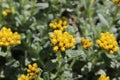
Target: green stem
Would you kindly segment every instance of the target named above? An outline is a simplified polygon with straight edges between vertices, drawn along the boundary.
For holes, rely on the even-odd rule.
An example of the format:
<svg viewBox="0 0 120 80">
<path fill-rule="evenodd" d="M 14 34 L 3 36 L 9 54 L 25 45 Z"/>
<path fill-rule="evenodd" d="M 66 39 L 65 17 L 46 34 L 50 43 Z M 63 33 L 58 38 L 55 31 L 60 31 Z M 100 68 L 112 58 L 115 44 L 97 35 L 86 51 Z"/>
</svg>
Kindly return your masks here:
<svg viewBox="0 0 120 80">
<path fill-rule="evenodd" d="M 57 58 L 56 59 L 58 63 L 57 71 L 55 75 L 56 75 L 54 79 L 55 80 L 56 80 L 59 75 L 60 71 L 61 73 L 62 64 L 61 66 L 62 62 L 62 56 L 60 51 L 55 54 L 57 54 Z"/>
<path fill-rule="evenodd" d="M 33 16 L 34 15 L 33 12 L 34 14 L 35 8 L 35 7 L 37 0 L 34 0 L 32 3 L 32 8 L 30 12 Z"/>
<path fill-rule="evenodd" d="M 114 17 L 110 25 L 109 30 L 111 29 L 112 25 L 113 25 L 115 20 L 117 16 L 117 12 L 118 13 L 120 9 L 119 10 L 120 7 L 119 6 L 115 6 L 116 8 L 114 15 Z"/>
<path fill-rule="evenodd" d="M 70 66 L 70 70 L 72 68 L 76 61 L 76 58 L 74 58 L 71 63 Z"/>
<path fill-rule="evenodd" d="M 59 68 L 61 66 L 61 62 L 62 56 L 60 50 L 57 54 L 57 61 L 59 65 Z"/>
<path fill-rule="evenodd" d="M 95 24 L 94 26 L 93 14 L 93 10 L 91 5 L 88 10 L 88 15 L 89 21 L 88 21 L 91 27 L 90 29 L 92 30 L 89 30 L 93 32 L 93 36 L 91 37 L 95 38 L 96 37 L 95 33 L 96 35 Z"/>
<path fill-rule="evenodd" d="M 39 62 L 44 68 L 45 65 L 42 59 L 40 58 L 39 57 Z"/>
<path fill-rule="evenodd" d="M 25 53 L 25 59 L 27 59 L 28 54 L 26 50 Z"/>
<path fill-rule="evenodd" d="M 6 56 L 5 56 L 8 60 L 11 56 L 12 57 L 10 52 L 11 48 L 10 46 L 7 47 Z"/>
</svg>

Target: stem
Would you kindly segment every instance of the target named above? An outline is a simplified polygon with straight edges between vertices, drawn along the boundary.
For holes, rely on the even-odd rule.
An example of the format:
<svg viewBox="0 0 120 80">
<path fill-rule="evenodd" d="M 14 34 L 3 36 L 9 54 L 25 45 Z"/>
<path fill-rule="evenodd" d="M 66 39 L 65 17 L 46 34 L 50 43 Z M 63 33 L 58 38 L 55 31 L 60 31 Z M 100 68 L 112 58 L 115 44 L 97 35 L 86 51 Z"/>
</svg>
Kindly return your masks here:
<svg viewBox="0 0 120 80">
<path fill-rule="evenodd" d="M 96 35 L 95 24 L 94 26 L 93 14 L 93 10 L 91 5 L 88 10 L 88 15 L 89 21 L 88 21 L 91 27 L 92 28 L 90 28 L 93 33 L 93 38 L 97 37 L 96 36 L 95 33 Z"/>
<path fill-rule="evenodd" d="M 120 7 L 116 6 L 115 6 L 116 8 L 115 12 L 114 17 L 110 25 L 109 30 L 111 29 L 112 25 L 113 25 L 115 20 L 117 16 L 117 12 L 118 13 L 120 9 L 119 10 Z"/>
<path fill-rule="evenodd" d="M 6 56 L 4 56 L 8 59 L 12 57 L 10 51 L 11 50 L 10 46 L 7 47 Z"/>
<path fill-rule="evenodd" d="M 59 65 L 59 68 L 61 66 L 61 62 L 62 56 L 60 50 L 57 54 L 57 61 Z"/>
<path fill-rule="evenodd" d="M 55 54 L 57 54 L 57 58 L 56 59 L 58 63 L 57 71 L 55 75 L 56 75 L 54 79 L 55 80 L 56 80 L 59 75 L 59 73 L 63 70 L 61 70 L 63 66 L 62 64 L 61 66 L 62 62 L 62 56 L 60 51 Z"/>
<path fill-rule="evenodd" d="M 26 59 L 28 55 L 26 50 L 25 52 L 25 59 Z"/>
<path fill-rule="evenodd" d="M 42 59 L 40 58 L 39 57 L 39 62 L 43 67 L 43 69 L 45 65 Z"/>
<path fill-rule="evenodd" d="M 70 66 L 70 70 L 72 68 L 76 61 L 76 58 L 74 58 L 71 63 Z"/>
</svg>

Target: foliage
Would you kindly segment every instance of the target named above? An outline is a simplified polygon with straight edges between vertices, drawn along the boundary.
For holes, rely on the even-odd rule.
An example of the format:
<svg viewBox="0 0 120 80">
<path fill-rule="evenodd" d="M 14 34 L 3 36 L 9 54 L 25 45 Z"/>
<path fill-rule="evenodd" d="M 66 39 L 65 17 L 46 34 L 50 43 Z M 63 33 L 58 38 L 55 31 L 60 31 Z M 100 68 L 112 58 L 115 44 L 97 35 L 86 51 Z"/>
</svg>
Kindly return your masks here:
<svg viewBox="0 0 120 80">
<path fill-rule="evenodd" d="M 37 78 L 31 79 L 36 80 L 96 80 L 100 79 L 100 77 L 108 79 L 108 76 L 112 80 L 120 80 L 120 52 L 118 49 L 120 42 L 120 27 L 119 29 L 120 23 L 120 16 L 119 11 L 120 13 L 119 3 L 120 1 L 114 3 L 115 0 L 101 0 L 0 0 L 0 29 L 1 27 L 0 34 L 1 32 L 0 39 L 0 43 L 5 36 L 5 40 L 3 40 L 4 45 L 0 45 L 0 80 L 16 80 L 21 77 L 28 78 L 27 73 L 28 68 L 35 73 L 35 70 L 41 71 Z M 117 49 L 109 55 L 110 51 L 106 51 L 105 47 L 99 47 L 101 43 L 97 42 L 98 39 L 101 38 L 100 35 L 101 33 L 105 33 L 107 32 L 113 35 L 112 40 L 117 43 Z M 57 43 L 51 41 L 50 34 L 52 34 L 56 31 L 51 28 L 57 29 L 56 27 L 61 29 L 61 35 L 58 34 L 59 30 L 57 33 L 57 37 L 53 37 L 57 40 L 62 37 Z M 4 46 L 6 41 L 10 42 L 15 36 L 10 33 L 19 35 L 20 40 L 17 44 Z M 65 45 L 69 45 L 70 47 L 68 48 L 62 46 L 62 50 L 54 49 L 53 51 L 54 44 L 57 45 L 62 41 Z M 108 42 L 105 44 L 110 46 L 114 44 L 111 41 L 111 37 L 107 36 L 110 38 L 101 39 Z M 33 69 L 28 67 L 31 64 L 36 64 L 38 69 Z M 4 27 L 9 30 L 4 31 L 4 35 L 1 30 Z M 64 20 L 61 22 L 59 27 L 59 20 Z M 63 36 L 62 32 L 68 35 Z M 88 47 L 85 48 L 84 49 L 83 45 Z M 58 19 L 58 22 L 53 20 Z M 70 43 L 73 43 L 71 47 L 70 45 Z M 110 47 L 109 50 L 114 49 Z M 6 37 L 5 35 L 11 35 Z M 84 36 L 84 42 L 82 40 Z M 72 42 L 66 42 L 70 40 Z M 61 28 L 64 26 L 63 30 Z M 112 44 L 107 44 L 110 42 Z M 75 37 L 76 41 L 74 39 Z M 29 74 L 30 75 L 34 73 Z"/>
</svg>

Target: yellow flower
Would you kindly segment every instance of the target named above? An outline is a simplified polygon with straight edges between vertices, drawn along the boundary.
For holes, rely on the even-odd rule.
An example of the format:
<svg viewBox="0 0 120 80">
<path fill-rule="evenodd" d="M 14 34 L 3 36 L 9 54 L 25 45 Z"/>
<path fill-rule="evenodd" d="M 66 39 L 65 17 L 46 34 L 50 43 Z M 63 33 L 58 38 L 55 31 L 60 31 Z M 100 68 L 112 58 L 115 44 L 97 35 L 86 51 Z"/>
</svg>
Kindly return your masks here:
<svg viewBox="0 0 120 80">
<path fill-rule="evenodd" d="M 66 32 L 62 32 L 61 30 L 53 30 L 55 31 L 51 34 L 50 35 L 51 42 L 53 45 L 54 46 L 53 49 L 55 52 L 59 51 L 59 50 L 64 52 L 65 50 L 71 48 L 75 45 L 76 41 L 74 37 L 73 39 L 73 36 Z"/>
<path fill-rule="evenodd" d="M 59 42 L 59 46 L 62 47 L 63 47 L 64 43 L 63 45 L 63 42 Z"/>
<path fill-rule="evenodd" d="M 13 33 L 10 28 L 2 27 L 2 29 L 0 31 L 0 46 L 5 46 L 14 45 L 21 44 L 20 38 L 22 37 L 16 32 Z"/>
<path fill-rule="evenodd" d="M 29 64 L 27 70 L 27 75 L 22 74 L 17 80 L 36 80 L 39 76 L 40 72 L 40 68 L 39 70 L 37 63 L 32 63 L 34 64 Z"/>
<path fill-rule="evenodd" d="M 62 19 L 54 19 L 53 22 L 52 21 L 49 25 L 49 27 L 55 30 L 62 30 L 62 31 L 66 29 L 67 27 L 67 20 L 64 18 L 60 18 Z"/>
<path fill-rule="evenodd" d="M 50 34 L 50 38 L 54 38 L 54 35 L 52 34 Z"/>
<path fill-rule="evenodd" d="M 2 13 L 3 16 L 6 16 L 11 13 L 11 10 L 9 9 L 5 9 Z"/>
<path fill-rule="evenodd" d="M 109 76 L 101 75 L 98 80 L 110 80 Z"/>
<path fill-rule="evenodd" d="M 95 1 L 96 0 L 91 0 L 91 4 L 93 5 Z"/>
<path fill-rule="evenodd" d="M 52 39 L 51 41 L 53 45 L 57 44 L 57 40 L 56 39 Z"/>
<path fill-rule="evenodd" d="M 96 40 L 96 42 L 99 46 L 107 51 L 111 54 L 112 54 L 117 51 L 119 50 L 118 44 L 113 34 L 111 34 L 108 32 L 104 33 L 101 33 L 100 35 L 100 39 Z"/>
<path fill-rule="evenodd" d="M 29 63 L 28 68 L 31 69 L 32 67 L 31 63 L 30 65 Z"/>
<path fill-rule="evenodd" d="M 9 9 L 5 9 L 5 10 L 7 13 L 11 13 L 11 10 Z"/>
<path fill-rule="evenodd" d="M 57 52 L 58 50 L 58 46 L 54 46 L 53 49 L 53 51 Z"/>
<path fill-rule="evenodd" d="M 28 76 L 23 74 L 16 80 L 30 80 Z"/>
<path fill-rule="evenodd" d="M 40 73 L 40 69 L 38 68 L 37 63 L 32 63 L 34 64 L 30 64 L 28 65 L 27 74 L 28 75 L 30 80 L 32 80 L 38 77 Z"/>
<path fill-rule="evenodd" d="M 3 11 L 2 14 L 3 16 L 7 16 L 9 14 L 5 11 Z"/>
<path fill-rule="evenodd" d="M 63 21 L 63 25 L 66 26 L 67 25 L 67 21 L 65 21 L 67 20 Z"/>
<path fill-rule="evenodd" d="M 115 53 L 111 50 L 108 52 L 111 54 Z"/>
<path fill-rule="evenodd" d="M 33 67 L 37 68 L 37 63 L 33 63 Z"/>
<path fill-rule="evenodd" d="M 84 49 L 86 49 L 92 46 L 93 44 L 90 40 L 83 38 L 81 38 L 81 42 L 82 44 Z M 98 40 L 98 42 L 99 42 L 99 41 Z"/>
<path fill-rule="evenodd" d="M 65 52 L 63 51 L 65 51 L 65 47 L 61 47 L 61 51 Z"/>
<path fill-rule="evenodd" d="M 120 0 L 112 0 L 115 4 L 120 5 Z"/>
<path fill-rule="evenodd" d="M 99 44 L 102 42 L 100 40 L 96 40 L 96 43 Z"/>
</svg>

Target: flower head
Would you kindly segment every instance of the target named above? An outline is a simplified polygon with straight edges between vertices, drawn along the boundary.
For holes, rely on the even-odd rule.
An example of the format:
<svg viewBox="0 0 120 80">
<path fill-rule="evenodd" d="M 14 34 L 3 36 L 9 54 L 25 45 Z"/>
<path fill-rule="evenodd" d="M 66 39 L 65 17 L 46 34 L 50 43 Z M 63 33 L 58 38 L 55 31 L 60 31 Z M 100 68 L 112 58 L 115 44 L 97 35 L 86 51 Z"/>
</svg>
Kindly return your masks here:
<svg viewBox="0 0 120 80">
<path fill-rule="evenodd" d="M 109 76 L 101 75 L 98 80 L 110 80 Z"/>
<path fill-rule="evenodd" d="M 96 40 L 96 42 L 99 46 L 107 51 L 111 54 L 112 54 L 117 51 L 119 50 L 118 44 L 113 34 L 111 34 L 108 32 L 104 33 L 101 33 L 100 35 L 100 39 Z"/>
<path fill-rule="evenodd" d="M 0 31 L 0 46 L 5 46 L 14 45 L 22 43 L 21 42 L 20 40 L 21 36 L 16 32 L 13 33 L 10 28 L 3 27 Z"/>
<path fill-rule="evenodd" d="M 33 63 L 32 65 L 30 64 L 28 65 L 27 74 L 28 75 L 30 80 L 32 80 L 38 77 L 40 73 L 40 69 L 38 68 L 37 63 Z"/>
<path fill-rule="evenodd" d="M 52 22 L 49 24 L 50 28 L 54 29 L 55 30 L 62 30 L 62 31 L 67 28 L 67 20 L 64 18 L 60 18 L 62 19 L 54 19 L 53 22 Z"/>
<path fill-rule="evenodd" d="M 86 49 L 92 46 L 93 44 L 89 39 L 81 38 L 81 42 L 84 49 Z"/>
<path fill-rule="evenodd" d="M 6 16 L 11 13 L 11 10 L 9 9 L 5 9 L 2 13 L 3 16 Z"/>
<path fill-rule="evenodd" d="M 74 37 L 68 33 L 67 32 L 63 32 L 60 30 L 55 30 L 54 33 L 50 34 L 51 43 L 52 43 L 54 47 L 53 48 L 53 49 L 56 53 L 58 50 L 62 51 L 66 51 L 64 50 L 71 48 L 75 45 L 76 41 Z"/>
<path fill-rule="evenodd" d="M 95 1 L 96 0 L 91 0 L 91 4 L 93 5 Z"/>
<path fill-rule="evenodd" d="M 112 0 L 115 4 L 120 5 L 120 0 Z"/>
<path fill-rule="evenodd" d="M 30 80 L 28 76 L 23 74 L 16 80 Z"/>
</svg>

